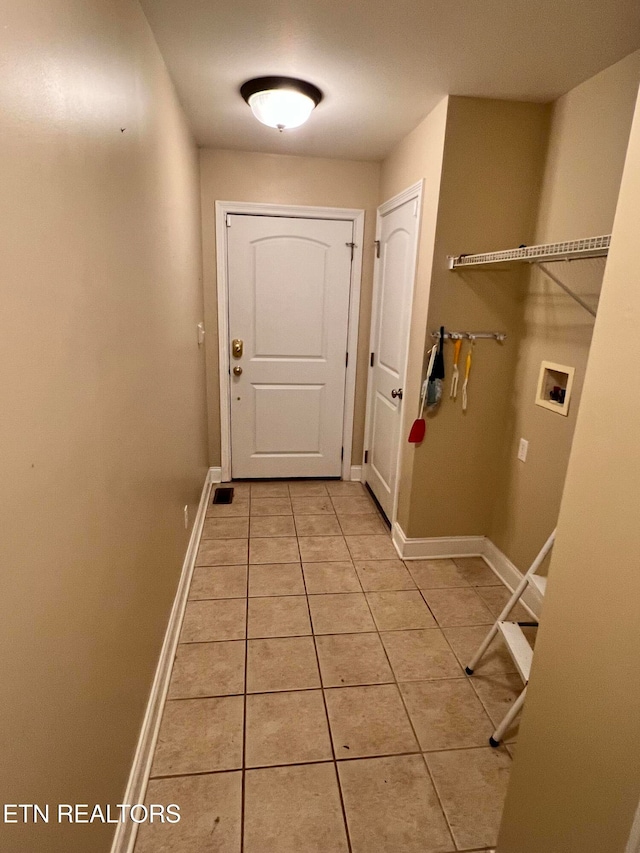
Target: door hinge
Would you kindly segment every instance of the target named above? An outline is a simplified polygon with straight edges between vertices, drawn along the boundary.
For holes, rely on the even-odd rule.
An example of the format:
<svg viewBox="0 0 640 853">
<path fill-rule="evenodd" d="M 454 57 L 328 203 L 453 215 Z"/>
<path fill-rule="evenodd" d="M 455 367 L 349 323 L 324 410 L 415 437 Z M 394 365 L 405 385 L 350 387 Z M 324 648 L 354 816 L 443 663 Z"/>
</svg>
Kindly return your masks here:
<svg viewBox="0 0 640 853">
<path fill-rule="evenodd" d="M 368 463 L 368 457 L 369 451 L 367 450 L 365 450 L 364 455 L 364 462 L 365 464 Z"/>
<path fill-rule="evenodd" d="M 354 257 L 354 250 L 356 246 L 357 245 L 353 242 L 349 242 L 345 244 L 345 245 L 350 248 L 351 252 L 351 261 L 353 261 Z"/>
<path fill-rule="evenodd" d="M 342 447 L 341 450 L 341 460 L 345 459 L 344 458 L 344 447 Z"/>
<path fill-rule="evenodd" d="M 230 227 L 231 223 L 231 218 L 230 214 L 227 213 L 225 216 L 225 223 L 227 228 Z"/>
<path fill-rule="evenodd" d="M 376 240 L 374 243 L 374 244 L 376 248 L 376 258 L 380 258 L 380 240 Z"/>
<path fill-rule="evenodd" d="M 370 358 L 370 366 L 373 367 L 374 365 L 374 355 L 376 355 L 372 352 L 371 351 Z"/>
<path fill-rule="evenodd" d="M 349 355 L 348 351 L 346 354 L 345 365 L 345 367 L 348 367 Z"/>
</svg>

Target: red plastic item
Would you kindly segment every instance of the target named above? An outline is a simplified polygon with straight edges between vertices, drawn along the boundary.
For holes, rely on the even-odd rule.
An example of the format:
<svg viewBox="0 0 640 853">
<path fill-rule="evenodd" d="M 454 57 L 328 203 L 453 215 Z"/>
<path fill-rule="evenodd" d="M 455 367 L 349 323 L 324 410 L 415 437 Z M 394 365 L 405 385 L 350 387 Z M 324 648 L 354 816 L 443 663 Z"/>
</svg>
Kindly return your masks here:
<svg viewBox="0 0 640 853">
<path fill-rule="evenodd" d="M 418 418 L 413 422 L 407 442 L 416 444 L 420 443 L 424 438 L 426 430 L 426 423 L 424 418 Z"/>
</svg>

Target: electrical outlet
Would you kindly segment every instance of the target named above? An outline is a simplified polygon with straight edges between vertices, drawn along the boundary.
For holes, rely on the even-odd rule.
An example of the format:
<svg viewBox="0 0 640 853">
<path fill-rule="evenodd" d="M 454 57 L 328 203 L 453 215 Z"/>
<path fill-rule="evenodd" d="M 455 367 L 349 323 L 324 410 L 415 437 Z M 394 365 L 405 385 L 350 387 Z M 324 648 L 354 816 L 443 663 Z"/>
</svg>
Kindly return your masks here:
<svg viewBox="0 0 640 853">
<path fill-rule="evenodd" d="M 184 523 L 185 529 L 188 529 L 189 523 L 189 510 L 188 505 L 185 505 L 183 510 L 184 516 Z"/>
<path fill-rule="evenodd" d="M 519 461 L 526 462 L 527 455 L 528 451 L 529 443 L 525 438 L 521 438 L 519 443 L 518 454 L 517 454 Z"/>
</svg>

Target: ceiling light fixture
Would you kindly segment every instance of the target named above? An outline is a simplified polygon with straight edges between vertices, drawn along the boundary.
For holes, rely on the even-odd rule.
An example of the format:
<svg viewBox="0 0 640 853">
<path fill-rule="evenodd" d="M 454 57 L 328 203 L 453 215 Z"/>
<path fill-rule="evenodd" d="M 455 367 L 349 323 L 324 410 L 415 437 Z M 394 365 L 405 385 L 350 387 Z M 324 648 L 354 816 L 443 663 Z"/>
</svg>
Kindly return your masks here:
<svg viewBox="0 0 640 853">
<path fill-rule="evenodd" d="M 305 81 L 289 77 L 272 76 L 251 79 L 241 86 L 240 93 L 251 109 L 255 117 L 262 123 L 270 127 L 276 128 L 280 131 L 297 127 L 306 122 L 314 108 L 319 104 L 323 96 L 321 91 L 314 85 Z"/>
</svg>

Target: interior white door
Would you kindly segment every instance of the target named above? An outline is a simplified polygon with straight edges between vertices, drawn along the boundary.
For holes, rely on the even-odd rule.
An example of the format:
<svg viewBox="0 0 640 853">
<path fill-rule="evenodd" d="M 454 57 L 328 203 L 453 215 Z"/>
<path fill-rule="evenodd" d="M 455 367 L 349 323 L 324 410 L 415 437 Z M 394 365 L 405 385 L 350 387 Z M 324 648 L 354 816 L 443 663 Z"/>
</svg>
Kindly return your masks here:
<svg viewBox="0 0 640 853">
<path fill-rule="evenodd" d="M 378 208 L 377 231 L 379 243 L 379 258 L 376 263 L 371 334 L 371 362 L 368 386 L 368 423 L 364 477 L 390 522 L 394 520 L 398 463 L 401 437 L 403 387 L 406 371 L 409 331 L 416 263 L 420 204 L 420 193 L 418 187 L 414 194 L 406 193 L 409 197 L 396 204 L 393 200 Z"/>
<path fill-rule="evenodd" d="M 237 478 L 319 477 L 340 476 L 342 443 L 353 224 L 349 221 L 250 215 L 229 215 L 227 229 L 229 300 L 232 477 Z M 241 341 L 242 353 L 234 352 L 235 341 Z"/>
</svg>

